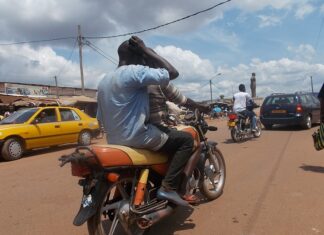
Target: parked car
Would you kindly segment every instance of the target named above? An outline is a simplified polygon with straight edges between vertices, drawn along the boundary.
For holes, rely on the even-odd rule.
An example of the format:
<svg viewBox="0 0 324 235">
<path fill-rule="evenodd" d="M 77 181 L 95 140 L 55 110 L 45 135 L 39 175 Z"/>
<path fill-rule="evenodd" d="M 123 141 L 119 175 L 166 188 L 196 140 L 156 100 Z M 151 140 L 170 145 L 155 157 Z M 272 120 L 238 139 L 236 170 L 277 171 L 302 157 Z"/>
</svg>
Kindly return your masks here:
<svg viewBox="0 0 324 235">
<path fill-rule="evenodd" d="M 298 92 L 291 94 L 273 94 L 265 98 L 260 110 L 260 119 L 262 123 L 266 129 L 271 129 L 274 124 L 299 125 L 306 129 L 311 128 L 313 123 L 320 123 L 320 103 L 317 97 L 312 93 L 307 93 Z"/>
<path fill-rule="evenodd" d="M 91 138 L 96 137 L 99 133 L 99 127 L 97 119 L 89 117 L 89 116 L 77 108 L 65 107 L 38 107 L 32 108 L 21 109 L 13 113 L 8 117 L 0 121 L 0 139 L 1 155 L 6 161 L 15 160 L 21 158 L 25 150 L 59 145 L 67 143 L 72 143 L 76 142 L 82 145 L 89 145 L 91 142 Z"/>
</svg>

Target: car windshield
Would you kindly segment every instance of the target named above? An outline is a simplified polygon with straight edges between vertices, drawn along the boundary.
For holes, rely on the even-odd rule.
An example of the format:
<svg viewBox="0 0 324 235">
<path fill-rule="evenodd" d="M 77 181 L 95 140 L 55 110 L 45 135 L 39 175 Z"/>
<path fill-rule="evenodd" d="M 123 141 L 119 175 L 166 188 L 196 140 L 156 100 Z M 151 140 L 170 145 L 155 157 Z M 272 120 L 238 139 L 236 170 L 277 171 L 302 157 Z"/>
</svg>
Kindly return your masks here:
<svg viewBox="0 0 324 235">
<path fill-rule="evenodd" d="M 281 104 L 279 105 L 288 104 L 296 104 L 297 102 L 297 97 L 293 95 L 289 95 L 285 96 L 273 96 L 268 98 L 265 102 L 265 104 L 269 105 L 270 104 Z"/>
<path fill-rule="evenodd" d="M 0 120 L 0 125 L 9 124 L 20 124 L 25 122 L 29 120 L 32 115 L 39 109 L 37 108 L 31 108 L 27 109 L 21 109 L 15 112 L 6 118 L 1 121 Z"/>
</svg>

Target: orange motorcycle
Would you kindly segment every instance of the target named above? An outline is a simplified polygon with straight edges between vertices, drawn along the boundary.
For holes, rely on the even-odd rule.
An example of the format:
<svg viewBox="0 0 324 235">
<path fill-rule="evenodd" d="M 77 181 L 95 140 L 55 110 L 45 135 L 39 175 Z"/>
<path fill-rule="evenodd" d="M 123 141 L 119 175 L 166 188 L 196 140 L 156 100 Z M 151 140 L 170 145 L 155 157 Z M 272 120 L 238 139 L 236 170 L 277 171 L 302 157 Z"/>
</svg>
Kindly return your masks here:
<svg viewBox="0 0 324 235">
<path fill-rule="evenodd" d="M 177 206 L 166 200 L 158 200 L 156 195 L 168 167 L 169 156 L 160 153 L 142 149 L 138 149 L 117 145 L 96 145 L 89 147 L 78 147 L 72 154 L 63 156 L 59 159 L 63 167 L 66 163 L 71 163 L 72 175 L 80 178 L 79 185 L 83 187 L 83 195 L 79 211 L 72 224 L 79 226 L 87 222 L 88 230 L 90 235 L 117 234 L 121 228 L 128 234 L 144 234 L 151 226 L 172 213 Z M 209 140 L 204 136 L 209 131 L 216 131 L 217 127 L 209 126 L 204 119 L 204 115 L 195 110 L 192 114 L 186 116 L 184 121 L 186 125 L 178 126 L 180 130 L 188 132 L 195 138 L 195 149 L 183 172 L 181 191 L 193 194 L 199 190 L 206 199 L 211 200 L 218 198 L 222 194 L 225 183 L 226 174 L 225 163 L 222 153 L 217 147 L 217 143 Z"/>
</svg>

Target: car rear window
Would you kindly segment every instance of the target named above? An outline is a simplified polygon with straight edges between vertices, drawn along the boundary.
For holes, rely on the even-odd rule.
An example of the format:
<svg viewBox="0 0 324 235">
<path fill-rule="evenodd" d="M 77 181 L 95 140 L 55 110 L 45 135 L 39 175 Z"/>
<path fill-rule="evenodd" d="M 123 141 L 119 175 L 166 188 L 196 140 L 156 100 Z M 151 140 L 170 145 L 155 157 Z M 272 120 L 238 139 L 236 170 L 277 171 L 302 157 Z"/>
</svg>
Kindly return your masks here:
<svg viewBox="0 0 324 235">
<path fill-rule="evenodd" d="M 296 104 L 297 102 L 297 97 L 293 95 L 289 95 L 291 96 L 272 96 L 267 98 L 264 103 L 267 105 L 271 105 L 271 104 L 273 105 L 278 104 L 282 105 L 283 104 Z"/>
<path fill-rule="evenodd" d="M 81 119 L 77 113 L 73 110 L 67 109 L 60 109 L 61 119 L 63 121 L 77 121 L 81 120 Z"/>
</svg>

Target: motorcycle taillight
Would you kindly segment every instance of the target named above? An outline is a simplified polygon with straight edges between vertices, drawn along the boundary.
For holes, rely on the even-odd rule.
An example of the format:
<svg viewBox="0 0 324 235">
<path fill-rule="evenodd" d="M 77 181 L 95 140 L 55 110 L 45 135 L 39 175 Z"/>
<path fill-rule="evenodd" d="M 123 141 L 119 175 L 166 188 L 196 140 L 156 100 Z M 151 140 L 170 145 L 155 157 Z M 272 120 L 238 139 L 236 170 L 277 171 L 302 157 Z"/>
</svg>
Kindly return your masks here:
<svg viewBox="0 0 324 235">
<path fill-rule="evenodd" d="M 81 177 L 85 177 L 85 176 L 90 174 L 90 169 L 88 167 L 80 165 L 80 164 L 75 163 L 71 162 L 71 172 L 73 176 Z"/>
<path fill-rule="evenodd" d="M 228 116 L 229 120 L 233 120 L 237 119 L 237 114 L 235 113 L 232 113 L 228 114 Z"/>
</svg>

